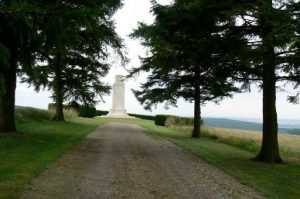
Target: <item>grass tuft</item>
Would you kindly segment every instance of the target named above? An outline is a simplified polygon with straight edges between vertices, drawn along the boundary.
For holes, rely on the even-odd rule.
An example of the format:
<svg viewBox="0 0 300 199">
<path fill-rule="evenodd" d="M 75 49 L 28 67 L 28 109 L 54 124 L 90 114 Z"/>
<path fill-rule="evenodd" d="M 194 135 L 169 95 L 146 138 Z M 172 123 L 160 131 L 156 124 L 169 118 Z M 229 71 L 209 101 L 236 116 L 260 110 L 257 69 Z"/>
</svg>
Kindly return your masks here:
<svg viewBox="0 0 300 199">
<path fill-rule="evenodd" d="M 23 107 L 16 107 L 15 114 L 16 121 L 19 123 L 25 123 L 31 121 L 39 121 L 50 120 L 52 115 L 52 113 L 46 110 L 39 109 L 35 108 Z"/>
</svg>

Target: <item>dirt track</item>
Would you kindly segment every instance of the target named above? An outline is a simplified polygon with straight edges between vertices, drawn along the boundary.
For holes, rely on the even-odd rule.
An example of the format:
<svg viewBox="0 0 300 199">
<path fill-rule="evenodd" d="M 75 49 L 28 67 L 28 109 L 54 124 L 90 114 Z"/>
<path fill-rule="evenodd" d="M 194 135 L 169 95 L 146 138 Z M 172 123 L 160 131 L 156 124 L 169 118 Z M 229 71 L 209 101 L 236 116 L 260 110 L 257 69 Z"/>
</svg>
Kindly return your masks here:
<svg viewBox="0 0 300 199">
<path fill-rule="evenodd" d="M 143 199 L 154 198 L 189 198 L 214 198 L 262 198 L 256 192 L 240 183 L 215 167 L 210 165 L 198 158 L 194 155 L 166 141 L 154 140 L 144 134 L 143 129 L 135 125 L 116 123 L 112 123 L 99 127 L 96 131 L 90 135 L 71 151 L 64 155 L 37 179 L 35 179 L 31 187 L 22 195 L 21 199 L 40 199 L 45 198 L 54 199 L 65 198 L 63 199 L 108 198 L 126 198 L 130 199 L 139 198 Z"/>
</svg>

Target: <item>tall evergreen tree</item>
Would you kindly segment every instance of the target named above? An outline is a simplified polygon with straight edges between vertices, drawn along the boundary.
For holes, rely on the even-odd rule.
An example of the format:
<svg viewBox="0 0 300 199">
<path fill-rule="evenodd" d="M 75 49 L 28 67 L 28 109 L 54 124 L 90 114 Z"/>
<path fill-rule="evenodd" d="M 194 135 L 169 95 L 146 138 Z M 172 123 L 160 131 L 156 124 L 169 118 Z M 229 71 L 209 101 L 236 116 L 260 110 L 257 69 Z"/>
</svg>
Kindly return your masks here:
<svg viewBox="0 0 300 199">
<path fill-rule="evenodd" d="M 230 1 L 226 1 L 196 0 L 191 1 L 183 0 L 177 0 L 170 6 L 154 5 L 152 11 L 156 18 L 155 22 L 151 25 L 141 24 L 132 37 L 141 38 L 144 46 L 148 47 L 150 52 L 148 57 L 142 58 L 142 66 L 133 70 L 131 75 L 143 71 L 151 72 L 146 83 L 142 84 L 142 91 L 134 91 L 138 100 L 148 109 L 158 103 L 165 102 L 171 105 L 176 105 L 177 99 L 181 97 L 188 101 L 194 101 L 194 129 L 192 137 L 200 137 L 201 106 L 209 101 L 219 102 L 224 97 L 231 96 L 233 92 L 238 91 L 230 77 L 234 75 L 232 68 L 234 64 L 238 65 L 242 63 L 234 56 L 235 49 L 244 42 L 237 33 L 234 34 L 225 26 L 234 23 L 234 18 L 227 17 L 224 13 L 230 5 Z"/>
<path fill-rule="evenodd" d="M 121 5 L 120 0 L 112 1 L 93 0 L 95 1 L 81 2 L 75 1 L 69 4 L 57 1 L 51 1 L 53 11 L 59 12 L 64 14 L 51 17 L 52 18 L 45 17 L 41 20 L 40 29 L 40 33 L 43 37 L 42 44 L 42 49 L 40 59 L 43 62 L 35 65 L 34 70 L 34 75 L 25 80 L 36 86 L 37 90 L 41 87 L 46 87 L 53 91 L 53 97 L 56 103 L 56 112 L 53 118 L 55 120 L 64 120 L 63 109 L 63 102 L 66 100 L 78 100 L 86 104 L 94 104 L 97 96 L 101 98 L 102 94 L 108 93 L 110 90 L 109 86 L 101 82 L 101 78 L 108 73 L 109 65 L 104 62 L 109 55 L 108 46 L 119 52 L 122 57 L 121 49 L 122 47 L 121 41 L 114 29 L 114 24 L 112 20 L 112 16 Z"/>
<path fill-rule="evenodd" d="M 81 70 L 90 75 L 89 69 L 95 73 L 92 77 L 93 81 L 82 81 L 86 86 L 82 86 L 87 90 L 87 86 L 93 85 L 93 88 L 99 91 L 108 92 L 108 88 L 105 84 L 98 85 L 100 82 L 94 78 L 96 74 L 103 75 L 107 69 L 107 65 L 100 63 L 99 58 L 104 59 L 108 51 L 104 45 L 108 45 L 115 49 L 119 50 L 120 45 L 120 41 L 113 30 L 113 23 L 110 17 L 121 5 L 120 0 L 94 1 L 72 1 L 64 2 L 58 1 L 14 0 L 9 0 L 5 1 L 0 1 L 0 103 L 0 132 L 10 132 L 16 130 L 14 117 L 15 99 L 16 79 L 17 75 L 21 76 L 26 74 L 30 82 L 36 85 L 49 84 L 49 87 L 55 88 L 58 94 L 54 97 L 61 100 L 63 98 L 60 91 L 64 87 L 60 84 L 64 81 L 62 77 L 63 70 L 58 70 L 66 60 L 70 60 L 71 52 L 68 58 L 63 53 L 70 49 L 64 45 L 70 43 L 65 41 L 73 41 L 73 53 L 79 56 L 72 61 L 90 59 L 88 67 Z M 59 73 L 55 79 L 56 84 L 50 84 L 47 77 L 52 78 L 53 70 L 45 70 L 40 73 L 36 69 L 32 70 L 32 66 L 39 60 L 48 64 L 58 63 L 55 73 Z M 82 48 L 80 52 L 75 48 L 75 37 L 78 37 L 78 42 L 83 42 Z M 97 69 L 97 73 L 90 68 L 91 62 L 98 60 L 94 67 L 101 65 L 101 69 Z M 92 35 L 79 36 L 93 30 L 96 33 Z M 66 28 L 67 31 L 62 31 L 60 37 L 57 28 Z M 79 64 L 74 62 L 67 67 L 73 66 L 77 69 Z M 97 48 L 100 52 L 100 56 L 96 55 Z M 82 96 L 84 96 L 84 89 L 81 89 Z M 57 112 L 62 111 L 62 105 Z M 63 118 L 60 113 L 57 118 Z M 74 32 L 70 32 L 73 27 Z M 80 43 L 77 46 L 79 49 Z M 52 18 L 57 20 L 50 20 Z"/>
<path fill-rule="evenodd" d="M 34 18 L 33 16 L 29 16 L 25 13 L 13 11 L 15 8 L 22 9 L 30 5 L 28 1 L 21 1 L 13 0 L 11 1 L 0 1 L 0 10 L 1 8 L 0 17 L 0 132 L 12 132 L 16 130 L 14 114 L 15 104 L 15 94 L 17 74 L 21 74 L 29 70 L 34 58 L 34 50 L 35 46 L 34 42 L 35 34 L 33 26 Z"/>
<path fill-rule="evenodd" d="M 239 19 L 239 24 L 237 27 L 244 35 L 248 40 L 249 52 L 247 58 L 249 65 L 248 70 L 244 71 L 243 76 L 248 83 L 249 80 L 261 82 L 263 94 L 263 133 L 262 146 L 259 154 L 254 159 L 254 160 L 272 163 L 277 163 L 282 161 L 279 153 L 278 138 L 278 129 L 276 105 L 276 83 L 284 81 L 297 83 L 299 80 L 299 65 L 296 61 L 299 54 L 299 40 L 296 27 L 297 21 L 295 16 L 299 11 L 299 7 L 297 7 L 295 1 L 265 0 L 257 0 L 255 1 L 237 1 L 236 6 L 237 16 Z"/>
</svg>

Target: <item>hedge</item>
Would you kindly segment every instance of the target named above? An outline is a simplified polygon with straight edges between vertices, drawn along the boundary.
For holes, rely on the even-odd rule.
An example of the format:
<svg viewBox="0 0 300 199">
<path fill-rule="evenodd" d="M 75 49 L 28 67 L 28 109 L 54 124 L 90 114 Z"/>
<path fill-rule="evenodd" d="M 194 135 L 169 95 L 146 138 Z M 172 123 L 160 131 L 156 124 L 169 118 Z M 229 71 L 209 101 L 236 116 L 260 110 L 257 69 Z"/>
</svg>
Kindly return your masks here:
<svg viewBox="0 0 300 199">
<path fill-rule="evenodd" d="M 109 111 L 97 110 L 96 112 L 96 116 L 101 116 L 106 115 L 110 112 Z"/>
<path fill-rule="evenodd" d="M 194 118 L 188 117 L 181 117 L 170 115 L 156 115 L 155 118 L 155 124 L 159 126 L 177 126 L 184 125 L 189 126 L 194 124 Z M 200 120 L 202 126 L 204 123 L 202 119 Z"/>
<path fill-rule="evenodd" d="M 73 101 L 68 104 L 69 105 L 63 104 L 63 108 L 66 109 L 73 109 L 77 111 L 79 111 L 80 107 L 80 104 L 75 101 Z M 52 110 L 56 108 L 56 103 L 49 103 L 48 106 L 48 110 Z"/>
<path fill-rule="evenodd" d="M 144 115 L 138 114 L 128 113 L 128 115 L 134 117 L 142 119 L 155 121 L 155 116 L 149 115 Z"/>
<path fill-rule="evenodd" d="M 155 125 L 161 126 L 165 126 L 165 123 L 168 117 L 170 117 L 170 115 L 156 115 L 155 118 Z"/>
<path fill-rule="evenodd" d="M 79 116 L 82 117 L 92 118 L 96 116 L 96 112 L 97 112 L 95 107 L 83 106 L 82 105 L 79 109 Z"/>
</svg>

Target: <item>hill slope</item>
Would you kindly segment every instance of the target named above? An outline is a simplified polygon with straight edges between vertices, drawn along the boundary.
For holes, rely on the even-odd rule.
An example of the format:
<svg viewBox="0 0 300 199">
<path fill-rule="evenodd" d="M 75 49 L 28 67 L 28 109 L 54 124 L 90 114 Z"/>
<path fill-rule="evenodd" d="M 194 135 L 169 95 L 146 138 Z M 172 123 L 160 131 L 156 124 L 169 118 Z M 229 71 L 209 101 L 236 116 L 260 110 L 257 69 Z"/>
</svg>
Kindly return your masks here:
<svg viewBox="0 0 300 199">
<path fill-rule="evenodd" d="M 223 128 L 237 129 L 255 131 L 262 131 L 262 124 L 260 123 L 252 122 L 248 122 L 244 121 L 236 120 L 221 118 L 204 118 L 204 122 L 207 126 Z M 281 133 L 298 134 L 300 135 L 300 129 L 284 128 L 279 128 L 279 132 Z"/>
</svg>

